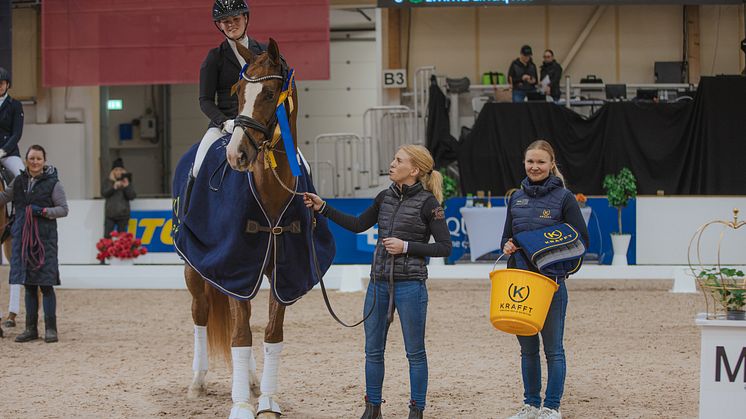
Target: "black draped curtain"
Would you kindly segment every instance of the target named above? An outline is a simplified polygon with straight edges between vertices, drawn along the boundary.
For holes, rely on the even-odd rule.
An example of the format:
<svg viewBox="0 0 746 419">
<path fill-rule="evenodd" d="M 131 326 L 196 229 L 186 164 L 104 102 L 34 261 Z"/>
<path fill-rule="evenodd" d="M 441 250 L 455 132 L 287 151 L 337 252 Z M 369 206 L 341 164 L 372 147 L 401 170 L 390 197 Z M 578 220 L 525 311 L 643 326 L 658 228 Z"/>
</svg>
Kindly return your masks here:
<svg viewBox="0 0 746 419">
<path fill-rule="evenodd" d="M 494 103 L 485 105 L 470 134 L 459 147 L 459 163 L 463 193 L 473 193 L 478 190 L 491 191 L 496 196 L 518 186 L 524 177 L 523 154 L 526 147 L 535 139 L 546 139 L 554 146 L 559 166 L 571 191 L 594 195 L 604 194 L 601 184 L 604 175 L 617 172 L 623 167 L 629 167 L 638 179 L 638 193 L 653 194 L 662 189 L 666 194 L 717 195 L 746 195 L 746 77 L 737 76 L 703 77 L 694 100 L 671 103 L 633 102 L 609 102 L 587 119 L 564 107 L 549 103 Z"/>
</svg>

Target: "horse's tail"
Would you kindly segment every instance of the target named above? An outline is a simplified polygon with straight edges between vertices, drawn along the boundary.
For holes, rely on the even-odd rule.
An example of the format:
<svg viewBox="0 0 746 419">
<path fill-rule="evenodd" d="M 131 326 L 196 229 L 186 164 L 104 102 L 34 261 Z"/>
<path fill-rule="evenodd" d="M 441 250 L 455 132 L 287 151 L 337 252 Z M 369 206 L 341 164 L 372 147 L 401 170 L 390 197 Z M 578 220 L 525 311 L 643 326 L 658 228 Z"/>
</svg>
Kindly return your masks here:
<svg viewBox="0 0 746 419">
<path fill-rule="evenodd" d="M 207 332 L 209 352 L 211 357 L 216 358 L 222 357 L 228 364 L 231 360 L 231 345 L 232 333 L 234 321 L 231 314 L 229 303 L 229 297 L 218 291 L 212 286 L 205 282 L 205 289 L 209 305 L 209 309 L 207 327 Z"/>
</svg>

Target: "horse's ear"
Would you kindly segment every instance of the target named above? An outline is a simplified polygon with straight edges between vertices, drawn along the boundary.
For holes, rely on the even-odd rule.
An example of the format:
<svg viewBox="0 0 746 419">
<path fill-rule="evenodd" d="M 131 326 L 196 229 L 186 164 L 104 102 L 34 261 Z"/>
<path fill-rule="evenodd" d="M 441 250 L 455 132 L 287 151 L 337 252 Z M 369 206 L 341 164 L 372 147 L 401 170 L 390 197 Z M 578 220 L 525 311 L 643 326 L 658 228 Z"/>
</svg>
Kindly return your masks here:
<svg viewBox="0 0 746 419">
<path fill-rule="evenodd" d="M 238 90 L 240 86 L 240 81 L 239 81 L 232 85 L 231 90 L 231 96 L 235 95 Z"/>
<path fill-rule="evenodd" d="M 278 63 L 279 63 L 280 59 L 280 54 L 278 45 L 276 41 L 272 38 L 270 38 L 269 41 L 268 49 L 267 50 L 269 55 L 273 62 Z"/>
<path fill-rule="evenodd" d="M 247 63 L 251 63 L 255 61 L 255 55 L 252 51 L 245 47 L 239 42 L 236 42 L 235 44 L 239 53 L 244 59 Z"/>
</svg>

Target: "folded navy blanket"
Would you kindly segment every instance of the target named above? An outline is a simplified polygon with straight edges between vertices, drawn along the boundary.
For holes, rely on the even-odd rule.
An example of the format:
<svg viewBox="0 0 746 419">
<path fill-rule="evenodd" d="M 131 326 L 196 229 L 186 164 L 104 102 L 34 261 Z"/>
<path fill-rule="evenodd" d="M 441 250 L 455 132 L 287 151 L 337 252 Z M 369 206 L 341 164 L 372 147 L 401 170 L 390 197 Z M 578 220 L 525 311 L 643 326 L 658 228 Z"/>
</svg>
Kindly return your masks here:
<svg viewBox="0 0 746 419">
<path fill-rule="evenodd" d="M 515 253 L 517 268 L 530 269 L 529 264 L 536 268 L 542 274 L 552 277 L 566 277 L 576 272 L 580 269 L 586 249 L 576 229 L 567 223 L 562 223 L 534 230 L 522 232 L 515 235 L 514 239 L 522 251 Z"/>
</svg>

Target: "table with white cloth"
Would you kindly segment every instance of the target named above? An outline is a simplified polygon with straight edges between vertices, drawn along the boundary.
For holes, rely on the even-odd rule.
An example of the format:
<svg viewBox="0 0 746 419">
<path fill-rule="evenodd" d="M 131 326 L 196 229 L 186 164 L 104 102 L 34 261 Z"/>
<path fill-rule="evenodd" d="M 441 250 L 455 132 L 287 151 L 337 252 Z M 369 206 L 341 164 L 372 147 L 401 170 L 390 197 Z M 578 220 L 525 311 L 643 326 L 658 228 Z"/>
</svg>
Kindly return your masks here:
<svg viewBox="0 0 746 419">
<path fill-rule="evenodd" d="M 501 242 L 505 223 L 507 215 L 507 207 L 461 207 L 460 211 L 467 235 L 468 235 L 471 261 L 475 261 L 480 257 L 484 255 L 501 249 Z M 587 226 L 592 212 L 591 207 L 582 207 L 581 212 Z"/>
</svg>

